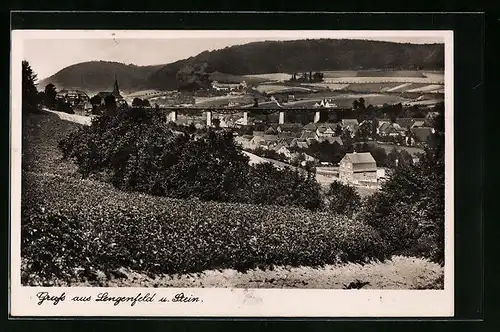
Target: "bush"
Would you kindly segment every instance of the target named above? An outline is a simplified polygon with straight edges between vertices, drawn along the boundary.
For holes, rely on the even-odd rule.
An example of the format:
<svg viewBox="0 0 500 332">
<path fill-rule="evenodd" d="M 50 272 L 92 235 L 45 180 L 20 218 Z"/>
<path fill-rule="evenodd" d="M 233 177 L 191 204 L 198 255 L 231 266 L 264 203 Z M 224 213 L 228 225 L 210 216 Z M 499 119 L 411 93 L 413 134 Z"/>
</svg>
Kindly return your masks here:
<svg viewBox="0 0 500 332">
<path fill-rule="evenodd" d="M 340 183 L 342 182 L 335 181 L 330 184 L 328 192 L 326 194 L 327 205 L 329 210 L 337 214 L 343 214 L 348 216 L 352 216 L 354 212 L 355 212 L 361 208 L 361 198 L 356 191 L 354 187 Z"/>
<path fill-rule="evenodd" d="M 320 185 L 316 181 L 313 173 L 290 169 L 290 168 L 277 169 L 270 163 L 261 163 L 252 167 L 248 178 L 247 187 L 247 192 L 249 196 L 246 201 L 253 204 L 270 204 L 267 202 L 272 202 L 277 205 L 288 205 L 304 207 L 308 209 L 315 210 L 322 206 L 322 201 Z"/>
<path fill-rule="evenodd" d="M 343 261 L 362 262 L 372 258 L 385 259 L 385 248 L 375 230 L 359 222 L 326 213 L 313 212 L 298 208 L 269 207 L 256 205 L 204 202 L 147 196 L 135 193 L 125 193 L 92 181 L 40 175 L 24 174 L 24 185 L 31 190 L 23 192 L 22 225 L 22 256 L 26 264 L 23 273 L 24 283 L 31 279 L 30 275 L 37 275 L 42 283 L 61 278 L 69 282 L 79 279 L 92 277 L 92 267 L 108 274 L 120 267 L 153 273 L 175 273 L 198 272 L 209 269 L 235 268 L 239 270 L 272 265 L 317 266 Z"/>
</svg>

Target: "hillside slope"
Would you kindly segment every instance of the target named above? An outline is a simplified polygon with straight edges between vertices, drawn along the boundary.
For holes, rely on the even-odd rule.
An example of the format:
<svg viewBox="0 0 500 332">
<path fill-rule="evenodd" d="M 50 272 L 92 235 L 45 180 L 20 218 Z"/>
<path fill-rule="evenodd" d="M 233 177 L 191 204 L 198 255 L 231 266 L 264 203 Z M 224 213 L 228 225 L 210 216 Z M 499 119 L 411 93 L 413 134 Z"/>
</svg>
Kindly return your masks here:
<svg viewBox="0 0 500 332">
<path fill-rule="evenodd" d="M 231 75 L 230 80 L 235 81 L 239 75 L 327 70 L 392 69 L 402 70 L 419 68 L 429 70 L 444 69 L 444 44 L 429 44 L 423 45 L 357 40 L 316 39 L 314 40 L 277 41 L 254 42 L 213 51 L 205 51 L 195 56 L 168 64 L 153 66 L 142 66 L 126 65 L 113 62 L 96 61 L 77 64 L 66 68 L 39 83 L 42 87 L 50 81 L 58 87 L 77 87 L 87 91 L 109 90 L 112 86 L 114 75 L 117 75 L 122 89 L 127 90 L 152 89 L 174 89 L 193 82 L 210 81 L 216 72 L 220 79 L 220 73 Z"/>
<path fill-rule="evenodd" d="M 164 65 L 148 66 L 138 66 L 130 64 L 128 65 L 122 63 L 106 61 L 90 61 L 69 66 L 61 70 L 55 74 L 42 80 L 38 84 L 39 90 L 43 90 L 48 83 L 54 84 L 58 90 L 65 88 L 72 88 L 82 90 L 92 95 L 100 91 L 112 91 L 114 80 L 116 74 L 120 87 L 121 91 L 135 91 L 148 87 L 147 80 L 150 74 L 160 69 Z"/>
</svg>

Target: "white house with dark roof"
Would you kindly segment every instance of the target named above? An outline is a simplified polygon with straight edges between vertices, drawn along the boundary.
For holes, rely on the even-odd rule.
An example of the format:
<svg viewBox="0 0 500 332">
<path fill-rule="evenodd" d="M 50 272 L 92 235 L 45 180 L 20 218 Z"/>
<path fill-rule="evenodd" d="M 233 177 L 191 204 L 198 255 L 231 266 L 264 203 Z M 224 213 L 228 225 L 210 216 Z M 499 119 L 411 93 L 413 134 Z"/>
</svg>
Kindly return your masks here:
<svg viewBox="0 0 500 332">
<path fill-rule="evenodd" d="M 319 126 L 318 125 L 316 132 L 316 136 L 317 134 L 318 138 L 325 137 L 333 137 L 335 134 L 337 124 L 323 124 Z"/>
<path fill-rule="evenodd" d="M 339 178 L 342 182 L 356 184 L 364 184 L 368 183 L 377 184 L 377 167 L 376 162 L 370 152 L 362 153 L 355 153 L 347 153 L 339 164 Z"/>
</svg>

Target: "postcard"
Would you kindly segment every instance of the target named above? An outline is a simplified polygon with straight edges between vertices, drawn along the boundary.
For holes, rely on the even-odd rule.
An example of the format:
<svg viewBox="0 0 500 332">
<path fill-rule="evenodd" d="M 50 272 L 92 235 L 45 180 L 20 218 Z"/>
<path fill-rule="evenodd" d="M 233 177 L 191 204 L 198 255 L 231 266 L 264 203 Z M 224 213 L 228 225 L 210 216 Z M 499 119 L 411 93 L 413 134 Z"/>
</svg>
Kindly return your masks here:
<svg viewBox="0 0 500 332">
<path fill-rule="evenodd" d="M 14 317 L 445 317 L 454 316 L 453 187 L 453 31 L 234 30 L 151 30 L 13 30 L 11 53 L 11 127 L 10 314 Z"/>
</svg>

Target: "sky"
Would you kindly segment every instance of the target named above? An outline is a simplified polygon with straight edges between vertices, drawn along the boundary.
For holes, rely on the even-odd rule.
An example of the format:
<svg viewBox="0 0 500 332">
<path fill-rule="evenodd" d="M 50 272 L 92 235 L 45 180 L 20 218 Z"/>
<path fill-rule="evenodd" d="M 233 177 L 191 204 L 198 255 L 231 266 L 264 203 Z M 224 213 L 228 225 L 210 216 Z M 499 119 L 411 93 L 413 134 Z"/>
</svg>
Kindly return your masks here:
<svg viewBox="0 0 500 332">
<path fill-rule="evenodd" d="M 301 39 L 290 35 L 290 37 L 270 38 L 255 37 L 243 38 L 194 38 L 142 39 L 112 39 L 108 38 L 98 39 L 73 39 L 69 38 L 53 39 L 49 38 L 39 39 L 24 39 L 24 59 L 29 62 L 39 79 L 49 77 L 65 67 L 82 62 L 99 60 L 120 62 L 125 64 L 146 65 L 166 64 L 172 62 L 194 56 L 206 50 L 210 51 L 230 46 L 265 40 L 293 40 Z M 389 37 L 383 38 L 359 37 L 349 37 L 349 39 L 365 39 L 398 42 L 407 42 L 420 44 L 431 43 L 443 43 L 443 37 Z"/>
</svg>

